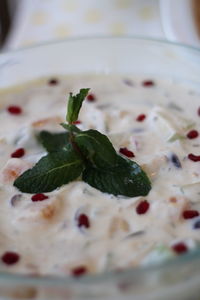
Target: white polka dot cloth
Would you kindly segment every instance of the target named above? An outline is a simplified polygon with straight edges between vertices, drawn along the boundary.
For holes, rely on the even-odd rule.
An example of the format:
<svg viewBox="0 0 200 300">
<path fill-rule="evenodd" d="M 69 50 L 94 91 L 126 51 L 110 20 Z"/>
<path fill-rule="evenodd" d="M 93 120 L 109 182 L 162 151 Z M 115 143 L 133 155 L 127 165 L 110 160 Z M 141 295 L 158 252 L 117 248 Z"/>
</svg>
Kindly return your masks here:
<svg viewBox="0 0 200 300">
<path fill-rule="evenodd" d="M 132 35 L 149 36 L 159 38 L 163 38 L 164 36 L 161 24 L 158 0 L 20 0 L 18 20 L 9 43 L 9 48 L 16 48 L 53 40 L 71 37 L 93 36 Z"/>
</svg>

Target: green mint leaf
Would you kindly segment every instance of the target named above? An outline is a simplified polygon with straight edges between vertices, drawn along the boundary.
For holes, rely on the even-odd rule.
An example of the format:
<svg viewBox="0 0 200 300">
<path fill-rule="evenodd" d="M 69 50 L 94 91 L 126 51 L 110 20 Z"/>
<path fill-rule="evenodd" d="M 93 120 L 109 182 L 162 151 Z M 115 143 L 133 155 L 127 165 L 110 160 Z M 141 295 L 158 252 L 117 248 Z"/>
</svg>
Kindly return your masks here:
<svg viewBox="0 0 200 300">
<path fill-rule="evenodd" d="M 147 195 L 151 187 L 150 181 L 144 171 L 134 162 L 130 160 L 124 158 L 117 154 L 114 148 L 109 140 L 106 136 L 95 130 L 89 130 L 80 132 L 76 135 L 74 140 L 87 160 L 88 164 L 82 175 L 83 180 L 92 186 L 104 192 L 110 193 L 116 195 L 122 195 L 130 197 L 141 196 Z"/>
<path fill-rule="evenodd" d="M 81 130 L 76 126 L 72 124 L 61 123 L 60 125 L 65 129 L 70 132 L 77 133 L 81 132 Z"/>
<path fill-rule="evenodd" d="M 90 185 L 95 188 L 103 192 L 109 193 L 115 195 L 121 195 L 129 197 L 146 196 L 149 192 L 151 188 L 151 184 L 145 172 L 141 169 L 139 165 L 133 161 L 123 158 L 118 155 L 117 165 L 112 167 L 104 168 L 96 168 L 91 165 L 86 168 L 83 172 L 82 179 Z"/>
<path fill-rule="evenodd" d="M 84 165 L 82 161 L 75 151 L 69 145 L 67 151 L 63 150 L 58 152 L 53 152 L 42 158 L 39 161 L 33 168 L 26 171 L 20 176 L 15 180 L 14 185 L 16 187 L 22 192 L 31 193 L 37 193 L 50 192 L 61 186 L 70 182 L 78 178 L 84 169 Z"/>
<path fill-rule="evenodd" d="M 112 144 L 106 136 L 99 132 L 95 130 L 91 129 L 92 130 L 83 131 L 79 133 L 76 135 L 74 140 L 75 142 L 81 150 L 81 151 L 86 158 L 92 163 L 94 167 L 102 168 L 115 165 L 117 160 L 117 156 L 118 156 Z"/>
<path fill-rule="evenodd" d="M 81 89 L 79 93 L 76 95 L 72 95 L 72 93 L 70 93 L 68 102 L 67 113 L 66 119 L 68 123 L 72 124 L 73 122 L 77 121 L 79 112 L 81 108 L 82 104 L 82 103 L 87 95 L 89 91 L 89 89 L 87 88 L 85 89 Z"/>
<path fill-rule="evenodd" d="M 37 137 L 39 142 L 40 142 L 47 151 L 48 152 L 53 152 L 62 150 L 66 150 L 67 146 L 67 145 L 69 142 L 69 133 L 67 132 L 55 133 L 51 133 L 47 131 L 41 131 Z"/>
</svg>

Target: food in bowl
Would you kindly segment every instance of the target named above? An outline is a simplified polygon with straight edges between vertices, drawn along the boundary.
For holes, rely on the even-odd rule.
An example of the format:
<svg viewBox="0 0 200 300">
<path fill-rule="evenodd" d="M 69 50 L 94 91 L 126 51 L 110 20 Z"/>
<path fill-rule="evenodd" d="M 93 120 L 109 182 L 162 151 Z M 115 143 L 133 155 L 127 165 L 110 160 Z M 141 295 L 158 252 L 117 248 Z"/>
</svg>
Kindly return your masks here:
<svg viewBox="0 0 200 300">
<path fill-rule="evenodd" d="M 200 119 L 199 96 L 188 87 L 177 82 L 155 78 L 136 77 L 115 75 L 96 75 L 92 74 L 42 79 L 1 93 L 1 116 L 0 120 L 1 182 L 0 192 L 1 204 L 1 234 L 2 242 L 0 247 L 1 261 L 1 270 L 16 273 L 44 275 L 66 275 L 79 276 L 90 273 L 99 273 L 112 270 L 121 270 L 137 266 L 154 264 L 189 252 L 198 247 L 200 222 L 198 201 L 199 197 L 200 157 L 199 149 L 200 145 L 198 128 Z M 81 130 L 94 129 L 106 135 L 112 143 L 117 153 L 122 157 L 137 162 L 150 179 L 152 188 L 145 196 L 130 197 L 108 193 L 104 193 L 88 184 L 79 178 L 50 192 L 38 193 L 23 193 L 13 184 L 18 177 L 37 163 L 47 152 L 37 137 L 43 131 L 53 134 L 63 132 L 60 123 L 65 120 L 66 108 L 66 100 L 70 92 L 76 93 L 81 89 L 89 86 L 90 91 L 83 103 L 76 126 Z"/>
</svg>

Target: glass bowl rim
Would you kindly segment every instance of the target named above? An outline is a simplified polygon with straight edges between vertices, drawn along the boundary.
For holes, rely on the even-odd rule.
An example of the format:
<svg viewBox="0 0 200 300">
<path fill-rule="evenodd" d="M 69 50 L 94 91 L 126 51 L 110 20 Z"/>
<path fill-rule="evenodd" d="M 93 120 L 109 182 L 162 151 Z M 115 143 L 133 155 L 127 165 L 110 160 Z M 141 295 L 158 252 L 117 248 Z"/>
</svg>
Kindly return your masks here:
<svg viewBox="0 0 200 300">
<path fill-rule="evenodd" d="M 0 53 L 0 57 L 6 55 L 14 54 L 15 53 L 22 52 L 26 51 L 45 46 L 47 46 L 65 43 L 78 41 L 97 40 L 128 40 L 138 41 L 151 42 L 155 43 L 155 44 L 176 46 L 182 48 L 192 50 L 199 52 L 200 52 L 200 47 L 195 46 L 178 42 L 170 41 L 165 39 L 159 38 L 150 37 L 141 35 L 129 35 L 117 36 L 105 35 L 107 36 L 101 35 L 97 36 L 93 35 L 95 36 L 84 36 L 70 37 L 62 39 L 51 40 L 49 41 L 41 42 L 31 45 L 23 46 L 19 48 L 15 49 L 3 49 Z"/>
<path fill-rule="evenodd" d="M 172 270 L 183 264 L 194 262 L 200 258 L 200 249 L 196 249 L 183 255 L 179 255 L 168 260 L 154 264 L 146 266 L 139 266 L 132 268 L 118 271 L 120 272 L 114 271 L 105 272 L 98 274 L 85 275 L 82 277 L 77 279 L 77 278 L 69 276 L 41 275 L 42 276 L 25 274 L 4 272 L 0 272 L 0 282 L 7 282 L 17 284 L 33 284 L 39 286 L 51 286 L 53 283 L 53 286 L 63 286 L 67 284 L 77 283 L 77 282 L 88 285 L 89 284 L 99 284 L 109 280 L 126 278 L 130 278 L 130 276 L 139 275 L 143 275 L 152 274 L 152 272 L 158 272 L 164 269 L 170 269 Z M 41 47 L 62 44 L 72 43 L 78 41 L 96 41 L 103 40 L 107 41 L 112 40 L 118 40 L 120 44 L 124 40 L 129 40 L 135 42 L 143 42 L 152 43 L 156 45 L 161 45 L 175 47 L 184 49 L 188 49 L 190 51 L 198 52 L 200 55 L 200 48 L 182 43 L 177 42 L 173 42 L 162 39 L 142 36 L 127 35 L 125 36 L 106 36 L 72 37 L 64 39 L 50 41 L 39 43 L 33 45 L 27 46 L 12 50 L 3 50 L 0 54 L 0 58 L 8 56 L 33 50 Z"/>
</svg>

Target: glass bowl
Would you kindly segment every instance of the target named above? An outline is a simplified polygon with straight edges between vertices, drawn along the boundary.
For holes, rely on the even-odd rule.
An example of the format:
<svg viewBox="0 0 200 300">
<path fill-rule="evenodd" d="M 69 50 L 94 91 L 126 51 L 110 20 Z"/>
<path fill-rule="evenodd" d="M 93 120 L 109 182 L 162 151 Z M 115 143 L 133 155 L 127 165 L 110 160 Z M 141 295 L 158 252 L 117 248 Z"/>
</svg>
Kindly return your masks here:
<svg viewBox="0 0 200 300">
<path fill-rule="evenodd" d="M 23 82 L 45 76 L 85 73 L 107 74 L 114 73 L 137 75 L 152 77 L 167 78 L 189 84 L 200 91 L 200 50 L 183 45 L 142 38 L 126 37 L 122 38 L 100 38 L 74 39 L 32 47 L 0 55 L 0 89 L 6 89 Z M 200 291 L 200 250 L 195 251 L 158 265 L 96 275 L 87 275 L 79 279 L 64 277 L 42 277 L 4 273 L 0 273 L 0 299 L 58 299 L 83 300 L 96 299 L 100 300 L 123 299 L 142 300 L 146 299 L 187 300 L 199 299 Z"/>
</svg>

